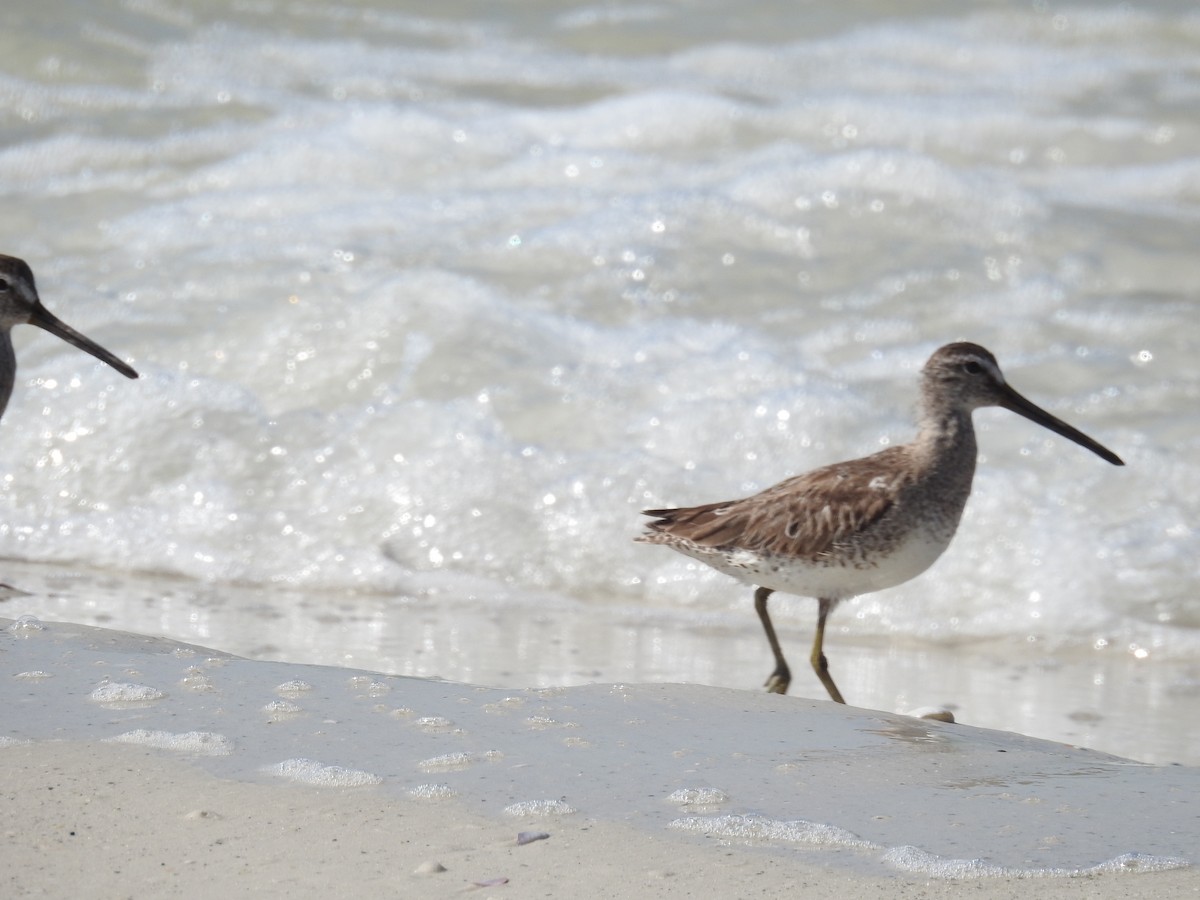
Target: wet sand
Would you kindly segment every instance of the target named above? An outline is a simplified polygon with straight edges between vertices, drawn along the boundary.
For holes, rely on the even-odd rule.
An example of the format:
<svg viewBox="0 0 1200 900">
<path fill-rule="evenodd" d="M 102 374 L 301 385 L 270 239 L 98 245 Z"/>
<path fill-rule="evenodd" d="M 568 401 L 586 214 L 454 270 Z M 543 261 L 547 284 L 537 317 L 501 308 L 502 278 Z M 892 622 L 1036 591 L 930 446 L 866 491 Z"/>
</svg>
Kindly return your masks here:
<svg viewBox="0 0 1200 900">
<path fill-rule="evenodd" d="M 529 823 L 502 821 L 452 805 L 396 801 L 368 788 L 333 790 L 284 784 L 256 784 L 217 778 L 184 761 L 145 748 L 101 743 L 47 742 L 0 750 L 0 790 L 6 806 L 5 863 L 0 888 L 6 896 L 250 897 L 257 896 L 326 897 L 458 896 L 533 897 L 845 896 L 938 897 L 962 896 L 963 881 L 903 875 L 870 875 L 765 848 L 668 832 L 653 834 L 625 825 L 582 818 L 535 823 L 548 829 L 550 838 L 519 846 L 515 835 Z M 1129 898 L 1194 895 L 1200 888 L 1200 877 L 1191 869 L 1136 875 L 1104 875 L 1066 879 L 973 879 L 967 888 L 974 897 Z"/>
<path fill-rule="evenodd" d="M 84 886 L 100 895 L 155 896 L 272 895 L 440 896 L 467 891 L 506 896 L 858 895 L 945 896 L 968 885 L 978 896 L 1173 896 L 1200 891 L 1194 856 L 1200 827 L 1194 808 L 1200 770 L 1179 766 L 1158 767 L 1011 734 L 750 692 L 682 685 L 614 685 L 511 691 L 334 668 L 249 661 L 169 641 L 65 624 L 0 621 L 0 702 L 6 713 L 0 782 L 6 806 L 4 892 L 7 896 L 76 894 Z M 518 845 L 521 831 L 550 836 Z"/>
</svg>

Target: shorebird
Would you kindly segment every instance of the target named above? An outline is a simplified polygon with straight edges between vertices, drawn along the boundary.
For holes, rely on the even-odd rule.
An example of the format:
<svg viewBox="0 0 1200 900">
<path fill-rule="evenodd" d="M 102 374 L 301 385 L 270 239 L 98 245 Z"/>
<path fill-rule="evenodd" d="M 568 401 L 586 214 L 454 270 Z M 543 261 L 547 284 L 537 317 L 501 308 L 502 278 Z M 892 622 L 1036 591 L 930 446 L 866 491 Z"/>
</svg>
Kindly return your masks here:
<svg viewBox="0 0 1200 900">
<path fill-rule="evenodd" d="M 916 439 L 860 459 L 834 464 L 793 477 L 745 499 L 686 508 L 645 510 L 654 520 L 635 541 L 665 545 L 756 588 L 755 607 L 774 656 L 775 668 L 764 684 L 769 692 L 785 694 L 792 678 L 767 610 L 768 597 L 776 591 L 818 599 L 818 616 L 810 663 L 832 700 L 845 703 L 829 671 L 823 645 L 827 617 L 840 601 L 902 584 L 925 571 L 943 553 L 953 537 L 971 489 L 977 452 L 971 413 L 978 408 L 999 405 L 1085 447 L 1113 465 L 1125 465 L 1114 453 L 1025 398 L 1008 384 L 991 352 L 974 343 L 951 343 L 936 350 L 922 369 L 920 418 Z"/>
<path fill-rule="evenodd" d="M 15 257 L 0 255 L 0 416 L 6 408 L 15 383 L 16 360 L 11 338 L 11 327 L 20 324 L 32 324 L 57 336 L 109 365 L 128 378 L 135 379 L 139 377 L 135 370 L 104 348 L 64 323 L 47 310 L 40 301 L 31 269 L 25 261 Z"/>
</svg>

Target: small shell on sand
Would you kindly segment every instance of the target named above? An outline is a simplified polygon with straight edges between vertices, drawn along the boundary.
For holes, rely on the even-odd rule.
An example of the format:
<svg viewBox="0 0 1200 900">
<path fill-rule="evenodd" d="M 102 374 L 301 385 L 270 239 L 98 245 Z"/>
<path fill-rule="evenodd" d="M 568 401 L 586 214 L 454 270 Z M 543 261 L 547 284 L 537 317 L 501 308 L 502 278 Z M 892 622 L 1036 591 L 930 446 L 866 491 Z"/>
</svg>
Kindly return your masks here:
<svg viewBox="0 0 1200 900">
<path fill-rule="evenodd" d="M 201 820 L 213 821 L 217 821 L 225 818 L 221 815 L 211 810 L 197 808 L 192 810 L 185 814 L 184 818 L 188 820 L 203 821 Z"/>
<path fill-rule="evenodd" d="M 926 706 L 914 709 L 907 714 L 916 718 L 952 723 L 956 721 L 953 713 L 949 708 L 941 707 Z"/>
</svg>

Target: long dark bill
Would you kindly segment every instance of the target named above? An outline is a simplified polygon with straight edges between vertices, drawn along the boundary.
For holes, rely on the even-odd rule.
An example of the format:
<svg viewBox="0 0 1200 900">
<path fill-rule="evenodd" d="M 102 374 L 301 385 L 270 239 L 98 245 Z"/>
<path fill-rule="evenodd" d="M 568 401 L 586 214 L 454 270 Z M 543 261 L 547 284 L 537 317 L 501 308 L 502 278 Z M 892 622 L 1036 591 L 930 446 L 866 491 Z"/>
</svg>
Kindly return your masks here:
<svg viewBox="0 0 1200 900">
<path fill-rule="evenodd" d="M 1123 466 L 1124 462 L 1114 453 L 1086 435 L 1034 404 L 1006 384 L 1003 389 L 1003 396 L 999 405 L 1028 419 L 1088 449 L 1112 465 Z"/>
<path fill-rule="evenodd" d="M 44 306 L 39 303 L 34 307 L 28 323 L 43 329 L 86 352 L 109 365 L 127 378 L 136 379 L 140 376 L 134 369 L 101 346 L 64 323 L 47 310 Z"/>
</svg>

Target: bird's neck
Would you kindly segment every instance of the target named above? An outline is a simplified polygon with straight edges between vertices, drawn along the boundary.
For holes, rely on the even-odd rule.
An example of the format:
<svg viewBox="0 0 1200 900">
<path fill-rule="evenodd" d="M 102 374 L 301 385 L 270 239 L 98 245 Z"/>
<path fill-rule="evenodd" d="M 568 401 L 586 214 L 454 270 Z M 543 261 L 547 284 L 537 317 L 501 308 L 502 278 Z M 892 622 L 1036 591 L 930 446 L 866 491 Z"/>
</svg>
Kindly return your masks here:
<svg viewBox="0 0 1200 900">
<path fill-rule="evenodd" d="M 16 370 L 16 361 L 9 328 L 0 329 L 0 416 L 6 408 L 14 387 Z"/>
<path fill-rule="evenodd" d="M 977 444 L 970 411 L 959 407 L 945 407 L 927 406 L 923 411 L 914 448 L 931 468 L 953 468 L 965 474 L 968 479 L 973 475 L 977 453 Z"/>
</svg>

